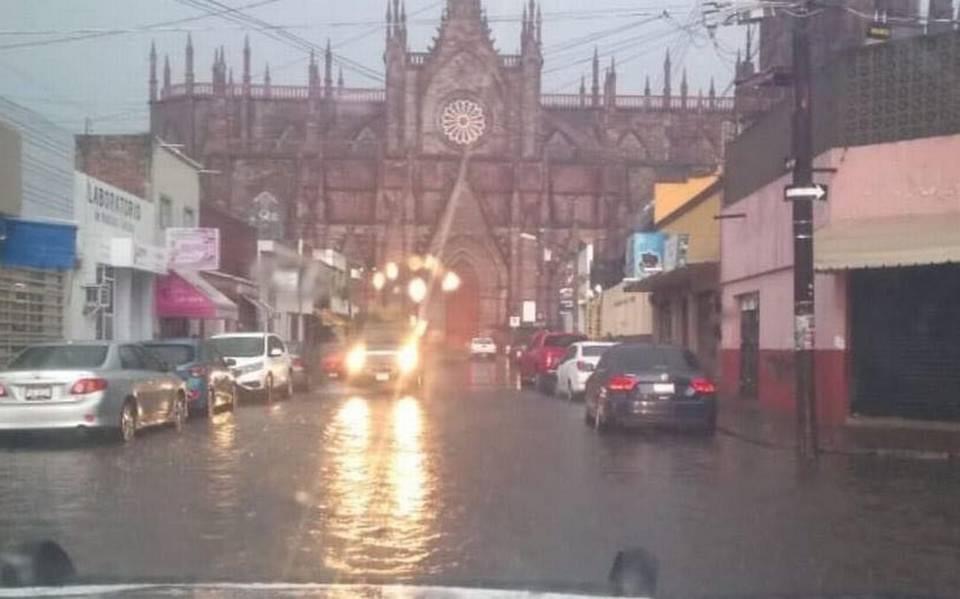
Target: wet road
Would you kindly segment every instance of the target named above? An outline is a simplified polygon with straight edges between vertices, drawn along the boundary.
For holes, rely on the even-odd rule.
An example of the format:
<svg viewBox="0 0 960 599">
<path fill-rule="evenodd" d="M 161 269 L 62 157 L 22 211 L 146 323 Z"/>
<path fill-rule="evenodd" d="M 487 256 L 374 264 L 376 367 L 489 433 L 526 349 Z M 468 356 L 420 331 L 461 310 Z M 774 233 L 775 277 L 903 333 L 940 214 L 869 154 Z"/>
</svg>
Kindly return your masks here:
<svg viewBox="0 0 960 599">
<path fill-rule="evenodd" d="M 212 581 L 330 581 L 361 577 L 448 583 L 578 583 L 603 581 L 616 549 L 640 545 L 659 556 L 662 591 L 675 597 L 766 592 L 912 591 L 957 596 L 960 581 L 960 467 L 947 463 L 826 457 L 815 473 L 797 470 L 791 453 L 757 447 L 720 435 L 713 439 L 659 434 L 599 436 L 583 425 L 582 406 L 511 389 L 503 364 L 451 364 L 416 397 L 356 395 L 328 388 L 271 406 L 252 404 L 208 422 L 192 421 L 181 434 L 166 430 L 145 434 L 129 447 L 45 439 L 0 448 L 0 539 L 56 538 L 72 553 L 82 574 L 98 580 L 165 579 Z"/>
</svg>

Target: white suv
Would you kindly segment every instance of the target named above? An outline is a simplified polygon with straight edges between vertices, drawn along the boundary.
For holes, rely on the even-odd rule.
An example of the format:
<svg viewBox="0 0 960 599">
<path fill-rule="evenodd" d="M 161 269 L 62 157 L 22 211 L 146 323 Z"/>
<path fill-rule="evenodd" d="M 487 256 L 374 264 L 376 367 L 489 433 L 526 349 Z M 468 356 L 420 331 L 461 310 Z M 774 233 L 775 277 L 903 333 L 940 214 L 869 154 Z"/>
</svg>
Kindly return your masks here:
<svg viewBox="0 0 960 599">
<path fill-rule="evenodd" d="M 246 391 L 256 393 L 269 402 L 274 400 L 279 392 L 289 399 L 293 394 L 293 367 L 291 357 L 284 343 L 277 335 L 269 333 L 231 333 L 212 337 L 210 341 L 223 356 L 234 361 L 233 371 L 238 387 Z"/>
<path fill-rule="evenodd" d="M 476 337 L 471 340 L 469 348 L 471 358 L 496 358 L 497 348 L 495 343 L 491 338 L 483 337 Z"/>
</svg>

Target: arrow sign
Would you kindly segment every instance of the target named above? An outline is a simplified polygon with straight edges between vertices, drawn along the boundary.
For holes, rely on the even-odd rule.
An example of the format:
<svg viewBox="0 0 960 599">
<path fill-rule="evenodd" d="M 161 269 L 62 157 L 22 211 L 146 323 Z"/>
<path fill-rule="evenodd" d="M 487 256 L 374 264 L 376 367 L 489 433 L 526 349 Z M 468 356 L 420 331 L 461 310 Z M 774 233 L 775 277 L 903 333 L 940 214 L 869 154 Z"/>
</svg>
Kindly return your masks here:
<svg viewBox="0 0 960 599">
<path fill-rule="evenodd" d="M 785 200 L 808 199 L 822 200 L 826 198 L 827 192 L 827 185 L 814 184 L 807 186 L 787 186 L 785 189 Z"/>
</svg>

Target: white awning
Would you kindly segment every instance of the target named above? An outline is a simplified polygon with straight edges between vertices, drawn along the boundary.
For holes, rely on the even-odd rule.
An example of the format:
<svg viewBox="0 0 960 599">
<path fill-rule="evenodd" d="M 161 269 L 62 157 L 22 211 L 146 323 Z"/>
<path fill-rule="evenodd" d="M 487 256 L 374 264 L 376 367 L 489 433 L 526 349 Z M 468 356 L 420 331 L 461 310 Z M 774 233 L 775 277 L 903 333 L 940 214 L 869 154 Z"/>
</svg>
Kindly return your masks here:
<svg viewBox="0 0 960 599">
<path fill-rule="evenodd" d="M 960 213 L 935 215 L 908 215 L 889 218 L 837 221 L 815 231 L 814 239 L 815 267 L 817 271 L 831 271 L 855 269 L 883 268 L 951 263 L 960 263 Z"/>
</svg>

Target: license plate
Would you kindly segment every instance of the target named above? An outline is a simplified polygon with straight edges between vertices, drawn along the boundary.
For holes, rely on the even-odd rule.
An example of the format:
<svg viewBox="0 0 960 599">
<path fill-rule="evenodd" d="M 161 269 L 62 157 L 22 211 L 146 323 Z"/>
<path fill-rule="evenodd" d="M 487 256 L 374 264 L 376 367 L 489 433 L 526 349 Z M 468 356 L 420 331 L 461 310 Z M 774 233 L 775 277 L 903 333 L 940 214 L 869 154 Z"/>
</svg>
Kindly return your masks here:
<svg viewBox="0 0 960 599">
<path fill-rule="evenodd" d="M 671 394 L 675 393 L 675 385 L 672 383 L 654 383 L 653 388 L 653 392 L 656 394 Z"/>
<path fill-rule="evenodd" d="M 52 397 L 52 388 L 49 386 L 38 386 L 34 387 L 26 387 L 25 392 L 25 399 L 28 401 L 35 401 L 50 400 Z"/>
<path fill-rule="evenodd" d="M 390 374 L 388 373 L 376 373 L 375 376 L 375 380 L 379 382 L 389 381 L 390 379 Z"/>
</svg>

